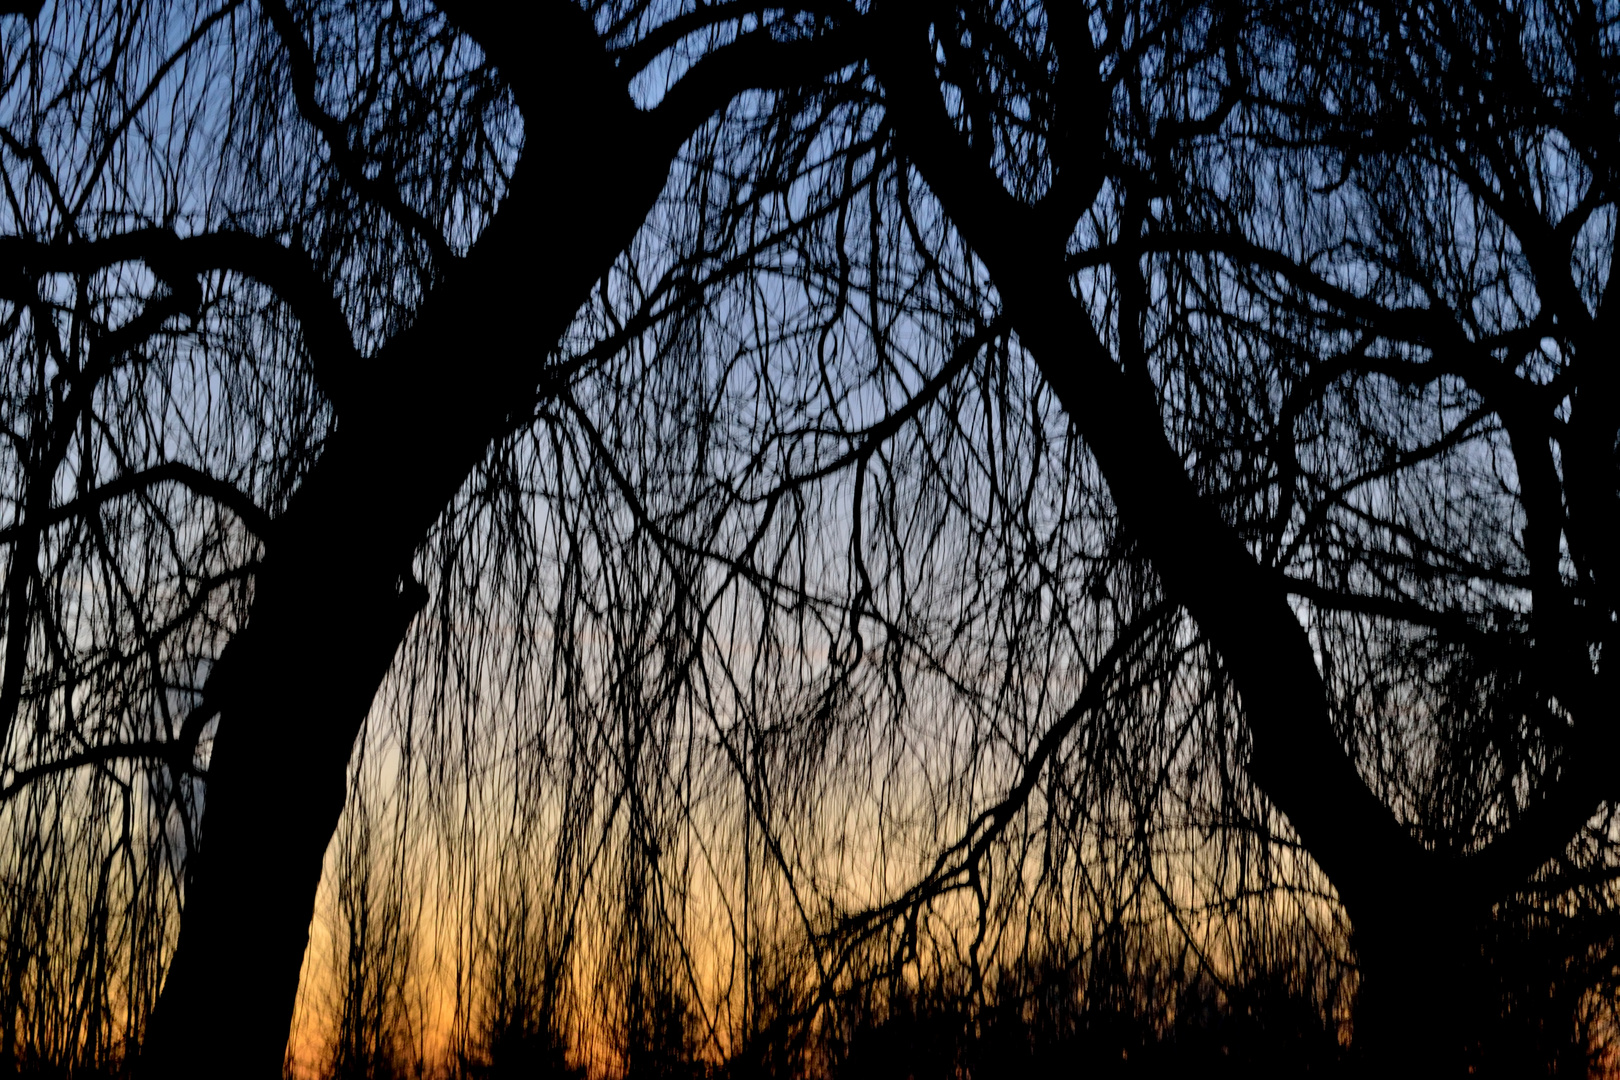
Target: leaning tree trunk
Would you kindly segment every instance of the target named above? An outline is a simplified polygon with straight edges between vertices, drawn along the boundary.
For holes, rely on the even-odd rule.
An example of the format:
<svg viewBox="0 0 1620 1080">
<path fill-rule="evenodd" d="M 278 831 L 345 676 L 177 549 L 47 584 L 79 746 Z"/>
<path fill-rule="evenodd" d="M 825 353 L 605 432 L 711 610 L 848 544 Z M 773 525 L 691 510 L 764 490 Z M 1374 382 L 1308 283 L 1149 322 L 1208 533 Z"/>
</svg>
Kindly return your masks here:
<svg viewBox="0 0 1620 1080">
<path fill-rule="evenodd" d="M 1459 992 L 1460 959 L 1476 954 L 1451 890 L 1440 887 L 1446 866 L 1421 846 L 1363 781 L 1332 728 L 1324 685 L 1309 640 L 1280 581 L 1257 564 L 1240 537 L 1195 487 L 1167 436 L 1139 342 L 1122 331 L 1117 358 L 1097 335 L 1086 303 L 1073 292 L 1065 259 L 1070 227 L 1012 196 L 982 160 L 972 158 L 941 103 L 926 19 L 900 4 L 877 62 L 888 108 L 903 146 L 961 234 L 987 268 L 1013 326 L 1097 462 L 1122 522 L 1156 570 L 1168 597 L 1186 609 L 1219 655 L 1239 692 L 1252 743 L 1246 771 L 1288 821 L 1334 885 L 1351 916 L 1367 977 L 1365 1030 L 1375 1075 L 1447 1076 L 1462 1068 L 1457 1046 L 1470 1001 Z M 1067 152 L 1077 158 L 1095 148 L 1071 145 Z M 1072 202 L 1083 207 L 1088 193 L 1069 192 Z"/>
<path fill-rule="evenodd" d="M 547 378 L 545 358 L 589 293 L 644 220 L 663 185 L 669 158 L 648 162 L 646 139 L 628 129 L 638 116 L 622 86 L 612 84 L 598 41 L 583 11 L 563 4 L 541 34 L 507 28 L 507 51 L 527 49 L 523 106 L 527 148 L 507 200 L 473 250 L 423 306 L 415 324 L 386 345 L 361 373 L 348 373 L 333 435 L 315 467 L 271 532 L 247 627 L 229 644 L 206 691 L 221 706 L 197 850 L 190 866 L 179 941 L 138 1067 L 144 1077 L 279 1077 L 324 856 L 344 805 L 348 765 L 355 738 L 425 592 L 411 575 L 411 560 L 439 515 L 493 443 L 531 412 Z"/>
<path fill-rule="evenodd" d="M 439 0 L 446 14 L 482 46 L 512 89 L 525 123 L 523 158 L 504 203 L 474 248 L 423 304 L 415 322 L 354 373 L 338 373 L 337 426 L 322 457 L 271 534 L 247 629 L 229 645 L 207 688 L 221 706 L 197 855 L 192 864 L 176 954 L 148 1035 L 140 1070 L 148 1076 L 278 1076 L 324 853 L 341 813 L 353 741 L 422 596 L 409 564 L 434 522 L 494 442 L 531 419 L 537 396 L 548 392 L 547 357 L 581 305 L 652 210 L 679 145 L 737 94 L 751 89 L 802 86 L 853 63 L 854 39 L 832 35 L 784 46 L 762 29 L 705 55 L 650 112 L 637 109 L 628 92 L 628 77 L 605 52 L 590 14 L 570 0 L 505 5 Z"/>
<path fill-rule="evenodd" d="M 341 532 L 352 527 L 311 511 L 277 536 L 277 556 L 264 567 L 249 628 L 233 640 L 210 682 L 221 697 L 222 717 L 209 769 L 200 845 L 189 871 L 180 940 L 144 1050 L 142 1072 L 149 1076 L 278 1076 L 325 851 L 344 804 L 350 747 L 420 598 L 403 559 L 392 559 L 393 580 L 382 570 L 387 560 L 368 563 Z M 333 482 L 334 496 L 351 485 Z"/>
<path fill-rule="evenodd" d="M 1026 288 L 1006 305 L 1056 395 L 1087 439 L 1125 523 L 1157 570 L 1168 596 L 1186 609 L 1219 655 L 1240 695 L 1252 745 L 1246 772 L 1289 822 L 1336 888 L 1350 915 L 1365 985 L 1354 1022 L 1370 1076 L 1443 1078 L 1464 1075 L 1465 1034 L 1478 1003 L 1465 976 L 1477 967 L 1479 939 L 1461 891 L 1447 886 L 1445 862 L 1423 849 L 1365 783 L 1331 729 L 1326 691 L 1308 638 L 1279 584 L 1264 573 L 1209 503 L 1199 498 L 1167 440 L 1150 393 L 1122 374 L 1087 338 L 1078 305 L 1063 287 L 1045 293 Z"/>
</svg>

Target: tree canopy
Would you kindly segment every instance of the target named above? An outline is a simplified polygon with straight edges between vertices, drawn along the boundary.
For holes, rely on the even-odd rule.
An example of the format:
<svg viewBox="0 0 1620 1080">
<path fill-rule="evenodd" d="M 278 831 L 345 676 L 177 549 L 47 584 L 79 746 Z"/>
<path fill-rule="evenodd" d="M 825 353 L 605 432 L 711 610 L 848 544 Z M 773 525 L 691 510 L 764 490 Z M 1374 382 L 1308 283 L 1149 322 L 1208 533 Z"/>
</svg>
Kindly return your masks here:
<svg viewBox="0 0 1620 1080">
<path fill-rule="evenodd" d="M 930 980 L 959 980 L 962 1009 L 1000 1007 L 1037 971 L 1093 972 L 1082 996 L 1148 994 L 1130 979 L 1214 979 L 1235 1002 L 1244 979 L 1279 971 L 1349 1063 L 1383 1075 L 1587 1068 L 1614 1000 L 1614 663 L 1619 620 L 1620 409 L 1612 342 L 1620 12 L 1603 3 L 1099 0 L 1096 4 L 700 3 L 122 3 L 12 4 L 0 24 L 0 495 L 6 506 L 0 694 L 0 1061 L 137 1068 L 147 1076 L 276 1075 L 297 1004 L 331 983 L 340 1071 L 402 1032 L 406 987 L 440 986 L 463 1065 L 516 1040 L 621 1039 L 625 1072 L 664 1069 L 646 1054 L 704 1031 L 704 1054 L 790 1072 L 882 982 L 891 1010 Z M 320 910 L 338 920 L 330 964 L 308 945 Z M 616 1019 L 595 1031 L 563 1012 L 594 1000 Z"/>
</svg>

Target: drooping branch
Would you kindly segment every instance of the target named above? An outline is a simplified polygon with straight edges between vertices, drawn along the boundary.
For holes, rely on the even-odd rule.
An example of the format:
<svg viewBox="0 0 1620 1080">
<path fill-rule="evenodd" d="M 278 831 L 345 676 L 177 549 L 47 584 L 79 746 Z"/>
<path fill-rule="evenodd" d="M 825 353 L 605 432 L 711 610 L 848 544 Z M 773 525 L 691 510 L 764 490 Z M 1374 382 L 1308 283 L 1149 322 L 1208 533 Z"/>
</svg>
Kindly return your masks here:
<svg viewBox="0 0 1620 1080">
<path fill-rule="evenodd" d="M 110 501 L 165 483 L 177 483 L 231 510 L 250 531 L 262 539 L 270 537 L 273 525 L 271 516 L 238 487 L 185 462 L 170 461 L 115 477 L 67 502 L 52 506 L 42 514 L 0 529 L 0 544 L 15 544 L 19 539 L 92 512 Z"/>
<path fill-rule="evenodd" d="M 187 295 L 187 307 L 197 302 L 197 276 L 216 271 L 235 272 L 268 288 L 293 312 L 303 326 L 317 380 L 340 408 L 352 394 L 360 375 L 361 359 L 354 345 L 353 333 L 333 294 L 305 253 L 266 237 L 228 228 L 181 237 L 166 228 L 135 229 L 91 241 L 46 241 L 14 236 L 0 237 L 0 261 L 18 267 L 25 276 L 52 273 L 87 274 L 126 262 L 143 262 L 176 293 Z"/>
<path fill-rule="evenodd" d="M 189 758 L 195 750 L 195 741 L 182 740 L 109 743 L 11 771 L 5 783 L 0 785 L 0 806 L 4 806 L 41 779 L 93 765 L 101 765 L 123 760 L 153 760 L 163 762 L 178 772 L 201 775 Z"/>
<path fill-rule="evenodd" d="M 1116 634 L 1105 653 L 1088 674 L 1083 688 L 1068 709 L 1045 731 L 1023 764 L 1017 780 L 1003 797 L 971 819 L 957 839 L 941 850 L 930 869 L 900 896 L 884 904 L 840 919 L 827 936 L 842 943 L 846 950 L 897 917 L 914 918 L 919 906 L 963 886 L 963 880 L 970 875 L 1018 814 L 1024 810 L 1051 761 L 1066 743 L 1078 725 L 1104 708 L 1121 669 L 1136 648 L 1177 611 L 1177 604 L 1163 599 L 1133 619 Z"/>
</svg>

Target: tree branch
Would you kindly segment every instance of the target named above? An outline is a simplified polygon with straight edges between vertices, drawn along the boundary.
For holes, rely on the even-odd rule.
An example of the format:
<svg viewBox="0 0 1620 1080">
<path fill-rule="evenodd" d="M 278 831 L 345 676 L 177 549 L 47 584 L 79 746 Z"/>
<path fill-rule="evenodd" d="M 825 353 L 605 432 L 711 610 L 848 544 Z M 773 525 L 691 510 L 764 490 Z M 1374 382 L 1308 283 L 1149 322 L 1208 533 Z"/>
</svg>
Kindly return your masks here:
<svg viewBox="0 0 1620 1080">
<path fill-rule="evenodd" d="M 435 260 L 441 267 L 455 260 L 440 231 L 418 211 L 404 202 L 397 188 L 380 177 L 366 176 L 367 159 L 351 145 L 347 127 L 320 107 L 316 94 L 318 74 L 315 59 L 291 13 L 282 0 L 261 0 L 262 7 L 288 53 L 290 79 L 299 112 L 318 132 L 330 151 L 333 163 L 342 179 L 360 196 L 380 206 L 427 244 Z"/>
<path fill-rule="evenodd" d="M 43 242 L 23 237 L 0 237 L 0 265 L 11 264 L 28 276 L 46 273 L 88 273 L 123 262 L 142 261 L 174 291 L 196 291 L 195 275 L 215 271 L 235 272 L 268 288 L 290 308 L 304 330 L 318 382 L 339 409 L 349 398 L 361 362 L 347 319 L 317 270 L 304 254 L 269 238 L 229 229 L 181 238 L 168 229 L 146 227 L 87 242 Z"/>
<path fill-rule="evenodd" d="M 58 759 L 15 770 L 9 782 L 0 787 L 0 806 L 5 805 L 31 784 L 44 777 L 116 760 L 135 759 L 164 761 L 180 771 L 195 773 L 199 772 L 191 761 L 177 762 L 175 756 L 188 749 L 184 740 L 174 741 L 161 741 L 155 740 L 111 744 L 95 747 Z"/>
<path fill-rule="evenodd" d="M 229 509 L 253 532 L 261 538 L 268 537 L 273 523 L 272 518 L 245 493 L 238 488 L 195 467 L 181 462 L 172 461 L 118 477 L 68 502 L 52 507 L 39 519 L 20 522 L 0 530 L 0 544 L 10 544 L 27 535 L 34 534 L 59 523 L 85 514 L 108 502 L 161 483 L 179 483 Z"/>
<path fill-rule="evenodd" d="M 785 43 L 774 38 L 768 29 L 752 31 L 700 58 L 670 90 L 648 116 L 660 144 L 654 153 L 667 157 L 702 124 L 740 94 L 752 90 L 784 90 L 810 85 L 864 59 L 865 35 L 852 28 L 841 28 L 813 38 Z"/>
</svg>

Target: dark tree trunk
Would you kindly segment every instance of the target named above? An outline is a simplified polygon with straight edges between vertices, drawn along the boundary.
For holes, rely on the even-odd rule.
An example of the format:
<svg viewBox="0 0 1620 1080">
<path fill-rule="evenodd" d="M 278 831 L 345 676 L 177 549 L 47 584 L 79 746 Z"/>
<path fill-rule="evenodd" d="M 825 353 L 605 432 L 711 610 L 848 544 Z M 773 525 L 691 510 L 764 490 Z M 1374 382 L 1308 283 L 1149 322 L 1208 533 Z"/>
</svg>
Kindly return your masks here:
<svg viewBox="0 0 1620 1080">
<path fill-rule="evenodd" d="M 445 14 L 481 45 L 513 90 L 525 124 L 523 159 L 503 205 L 471 252 L 422 305 L 415 322 L 354 372 L 327 372 L 338 414 L 334 437 L 269 538 L 248 627 L 228 647 L 207 688 L 222 705 L 197 852 L 193 861 L 176 952 L 140 1063 L 144 1077 L 278 1077 L 324 854 L 344 805 L 348 759 L 361 723 L 423 597 L 409 570 L 414 554 L 461 484 L 495 442 L 532 419 L 535 401 L 555 389 L 546 359 L 591 289 L 633 238 L 657 200 L 678 147 L 734 95 L 750 88 L 803 85 L 853 62 L 847 40 L 784 49 L 750 36 L 697 64 L 654 111 L 638 111 L 589 14 L 570 0 L 503 5 L 440 0 Z"/>
<path fill-rule="evenodd" d="M 144 1073 L 149 1076 L 278 1076 L 325 850 L 343 808 L 351 744 L 420 598 L 413 581 L 408 588 L 346 560 L 326 562 L 313 536 L 296 556 L 266 569 L 249 629 L 236 639 L 219 667 L 230 683 L 210 767 L 200 849 L 190 869 L 179 943 L 144 1053 Z"/>
<path fill-rule="evenodd" d="M 424 305 L 416 321 L 358 373 L 344 373 L 335 431 L 318 463 L 272 531 L 247 628 L 231 641 L 208 683 L 221 708 L 197 850 L 189 870 L 179 941 L 138 1067 L 142 1077 L 279 1077 L 324 856 L 343 809 L 349 758 L 359 729 L 425 592 L 411 575 L 411 560 L 441 512 L 493 443 L 524 419 L 547 388 L 546 356 L 588 294 L 646 217 L 667 175 L 669 156 L 655 157 L 622 84 L 605 83 L 606 61 L 584 12 L 562 3 L 560 19 L 513 11 L 513 25 L 468 27 L 526 55 L 522 93 L 528 148 L 508 199 L 470 255 Z"/>
<path fill-rule="evenodd" d="M 1410 902 L 1376 916 L 1366 912 L 1356 919 L 1355 942 L 1360 978 L 1353 1028 L 1354 1045 L 1364 1074 L 1381 1077 L 1459 1077 L 1472 1074 L 1481 1018 L 1496 1013 L 1482 958 L 1480 922 L 1467 918 L 1468 908 L 1456 903 L 1437 903 L 1414 894 Z"/>
<path fill-rule="evenodd" d="M 1063 259 L 1067 230 L 1052 230 L 1049 218 L 1012 198 L 989 171 L 967 154 L 940 104 L 929 47 L 884 52 L 878 68 L 900 139 L 953 222 L 989 270 L 1015 329 L 1099 464 L 1124 526 L 1152 563 L 1169 597 L 1187 610 L 1224 661 L 1240 694 L 1252 743 L 1248 774 L 1290 823 L 1337 890 L 1355 925 L 1356 944 L 1366 973 L 1365 1016 L 1358 1016 L 1372 1071 L 1379 1075 L 1446 1076 L 1460 1071 L 1464 1021 L 1474 997 L 1462 993 L 1468 958 L 1479 954 L 1450 865 L 1423 849 L 1361 778 L 1332 729 L 1327 697 L 1312 648 L 1281 581 L 1258 565 L 1215 506 L 1201 497 L 1168 439 L 1143 358 L 1122 332 L 1122 357 L 1116 358 L 1095 334 L 1087 307 L 1072 293 Z M 924 40 L 918 24 L 897 20 L 889 40 Z"/>
</svg>

